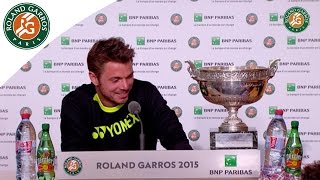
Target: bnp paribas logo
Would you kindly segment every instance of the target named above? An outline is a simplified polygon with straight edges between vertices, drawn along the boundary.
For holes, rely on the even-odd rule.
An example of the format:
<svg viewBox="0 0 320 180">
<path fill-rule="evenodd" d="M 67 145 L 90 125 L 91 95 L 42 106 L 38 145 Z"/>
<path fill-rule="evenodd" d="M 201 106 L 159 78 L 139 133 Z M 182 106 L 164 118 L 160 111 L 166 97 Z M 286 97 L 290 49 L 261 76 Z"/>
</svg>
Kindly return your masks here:
<svg viewBox="0 0 320 180">
<path fill-rule="evenodd" d="M 307 11 L 304 9 L 300 7 L 291 7 L 285 12 L 284 17 L 284 24 L 287 29 L 292 32 L 298 33 L 304 31 L 308 26 L 310 21 L 310 17 Z"/>
<path fill-rule="evenodd" d="M 202 13 L 194 13 L 194 22 L 202 22 Z"/>
<path fill-rule="evenodd" d="M 136 40 L 136 44 L 139 45 L 145 45 L 145 37 L 137 37 Z"/>
<path fill-rule="evenodd" d="M 269 106 L 269 115 L 274 115 L 277 108 L 277 106 Z"/>
<path fill-rule="evenodd" d="M 52 107 L 47 106 L 43 108 L 43 114 L 46 115 L 52 115 L 53 114 L 52 111 L 53 113 Z"/>
<path fill-rule="evenodd" d="M 237 155 L 225 155 L 225 162 L 224 160 L 225 167 L 237 167 Z"/>
<path fill-rule="evenodd" d="M 211 41 L 213 42 L 211 42 L 212 44 L 213 45 L 220 45 L 220 37 L 212 37 Z"/>
<path fill-rule="evenodd" d="M 201 61 L 203 60 L 194 60 L 194 64 L 197 69 L 202 67 L 203 62 Z"/>
<path fill-rule="evenodd" d="M 296 91 L 296 87 L 295 83 L 287 83 L 287 92 L 295 92 Z"/>
<path fill-rule="evenodd" d="M 43 60 L 43 68 L 46 69 L 52 69 L 52 60 Z"/>
<path fill-rule="evenodd" d="M 202 106 L 194 106 L 194 115 L 202 115 L 203 109 L 202 111 Z"/>
<path fill-rule="evenodd" d="M 119 22 L 127 22 L 127 13 L 119 13 Z"/>
<path fill-rule="evenodd" d="M 11 8 L 7 13 L 4 19 L 3 25 L 4 33 L 8 41 L 14 46 L 21 49 L 32 49 L 37 47 L 41 45 L 45 41 L 49 34 L 50 26 L 50 22 L 48 17 L 45 11 L 39 6 L 35 4 L 29 3 L 20 3 Z"/>
<path fill-rule="evenodd" d="M 61 91 L 64 92 L 70 92 L 70 84 L 68 83 L 62 83 L 61 86 Z"/>
<path fill-rule="evenodd" d="M 61 39 L 61 45 L 70 45 L 70 37 L 66 36 L 62 36 Z"/>
<path fill-rule="evenodd" d="M 296 37 L 294 36 L 288 36 L 287 39 L 287 45 L 296 45 Z"/>
<path fill-rule="evenodd" d="M 274 22 L 278 21 L 278 13 L 269 13 L 269 20 L 273 22 Z"/>
</svg>

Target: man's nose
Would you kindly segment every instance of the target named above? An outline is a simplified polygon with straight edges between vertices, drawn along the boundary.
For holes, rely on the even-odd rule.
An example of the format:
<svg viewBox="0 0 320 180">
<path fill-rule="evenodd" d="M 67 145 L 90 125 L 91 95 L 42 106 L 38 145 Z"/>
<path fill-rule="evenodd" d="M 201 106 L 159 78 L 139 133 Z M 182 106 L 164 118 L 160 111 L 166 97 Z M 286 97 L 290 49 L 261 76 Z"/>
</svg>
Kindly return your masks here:
<svg viewBox="0 0 320 180">
<path fill-rule="evenodd" d="M 129 85 L 128 81 L 125 79 L 123 79 L 121 83 L 121 88 L 126 90 L 127 88 L 128 90 Z"/>
</svg>

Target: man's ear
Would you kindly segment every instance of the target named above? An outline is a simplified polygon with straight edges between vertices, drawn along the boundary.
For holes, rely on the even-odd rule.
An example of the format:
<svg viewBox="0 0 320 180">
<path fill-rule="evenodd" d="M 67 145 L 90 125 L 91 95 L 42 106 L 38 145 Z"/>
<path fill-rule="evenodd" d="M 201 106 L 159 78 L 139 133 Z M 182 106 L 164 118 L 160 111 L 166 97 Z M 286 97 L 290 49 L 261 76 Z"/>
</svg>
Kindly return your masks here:
<svg viewBox="0 0 320 180">
<path fill-rule="evenodd" d="M 96 86 L 100 85 L 99 84 L 99 81 L 97 76 L 95 75 L 96 74 L 90 71 L 89 72 L 89 77 L 92 83 Z"/>
</svg>

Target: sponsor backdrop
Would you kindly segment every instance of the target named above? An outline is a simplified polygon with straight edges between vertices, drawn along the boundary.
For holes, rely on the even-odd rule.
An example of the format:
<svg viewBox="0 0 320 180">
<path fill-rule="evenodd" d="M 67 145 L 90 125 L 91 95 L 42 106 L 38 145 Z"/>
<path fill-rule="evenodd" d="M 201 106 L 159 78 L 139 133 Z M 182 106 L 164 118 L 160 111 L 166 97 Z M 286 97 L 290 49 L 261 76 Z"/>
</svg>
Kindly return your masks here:
<svg viewBox="0 0 320 180">
<path fill-rule="evenodd" d="M 197 67 L 214 66 L 238 66 L 254 63 L 268 68 L 270 60 L 277 58 L 281 59 L 276 75 L 270 80 L 265 93 L 261 100 L 255 103 L 241 107 L 238 114 L 249 127 L 255 127 L 258 131 L 259 149 L 263 150 L 264 140 L 262 135 L 274 114 L 275 107 L 284 109 L 284 118 L 289 130 L 291 120 L 298 120 L 300 124 L 300 133 L 304 149 L 304 157 L 303 162 L 307 163 L 320 158 L 316 150 L 320 147 L 320 133 L 318 120 L 316 116 L 320 92 L 319 71 L 315 69 L 319 64 L 320 49 L 319 20 L 320 14 L 317 8 L 320 4 L 318 0 L 259 1 L 245 0 L 138 0 L 129 1 L 119 0 L 92 14 L 55 38 L 25 64 L 4 84 L 0 88 L 0 122 L 3 124 L 0 129 L 0 170 L 15 170 L 15 131 L 21 119 L 19 113 L 26 108 L 32 112 L 31 120 L 38 134 L 41 129 L 41 123 L 50 123 L 50 130 L 56 151 L 60 151 L 60 111 L 61 101 L 64 96 L 84 83 L 90 83 L 87 73 L 86 56 L 92 44 L 100 38 L 118 37 L 133 47 L 137 53 L 134 62 L 135 77 L 153 82 L 167 101 L 169 106 L 174 109 L 187 134 L 194 149 L 201 150 L 210 149 L 209 133 L 211 128 L 218 128 L 227 114 L 224 107 L 207 102 L 202 96 L 197 83 L 189 75 L 185 61 L 190 59 Z M 158 149 L 164 149 L 159 145 Z"/>
</svg>

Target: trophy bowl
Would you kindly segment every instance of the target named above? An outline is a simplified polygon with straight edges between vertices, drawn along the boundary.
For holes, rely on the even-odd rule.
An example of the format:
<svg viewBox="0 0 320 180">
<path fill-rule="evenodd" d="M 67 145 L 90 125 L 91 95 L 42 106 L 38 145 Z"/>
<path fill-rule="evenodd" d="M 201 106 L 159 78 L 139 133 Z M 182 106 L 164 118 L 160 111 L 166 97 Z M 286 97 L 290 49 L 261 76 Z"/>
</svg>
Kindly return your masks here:
<svg viewBox="0 0 320 180">
<path fill-rule="evenodd" d="M 228 112 L 228 117 L 225 118 L 223 123 L 219 127 L 220 132 L 248 132 L 248 127 L 237 115 L 239 108 L 243 105 L 254 103 L 261 99 L 264 93 L 268 80 L 274 76 L 277 70 L 280 59 L 275 59 L 270 62 L 270 67 L 268 68 L 260 66 L 218 66 L 204 67 L 197 69 L 191 61 L 185 61 L 189 64 L 188 71 L 192 78 L 198 82 L 202 94 L 205 99 L 211 103 L 224 106 Z"/>
</svg>

